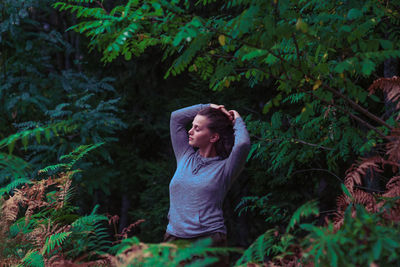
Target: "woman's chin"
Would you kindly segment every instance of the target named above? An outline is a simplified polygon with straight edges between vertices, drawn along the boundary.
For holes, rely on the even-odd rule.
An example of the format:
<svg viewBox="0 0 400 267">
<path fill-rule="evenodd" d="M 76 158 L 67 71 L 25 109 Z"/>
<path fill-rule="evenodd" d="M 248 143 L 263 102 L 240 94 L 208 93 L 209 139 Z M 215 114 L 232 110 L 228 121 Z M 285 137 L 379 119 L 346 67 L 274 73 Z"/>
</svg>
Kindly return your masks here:
<svg viewBox="0 0 400 267">
<path fill-rule="evenodd" d="M 188 144 L 193 147 L 197 147 L 193 141 L 194 140 L 189 140 Z"/>
</svg>

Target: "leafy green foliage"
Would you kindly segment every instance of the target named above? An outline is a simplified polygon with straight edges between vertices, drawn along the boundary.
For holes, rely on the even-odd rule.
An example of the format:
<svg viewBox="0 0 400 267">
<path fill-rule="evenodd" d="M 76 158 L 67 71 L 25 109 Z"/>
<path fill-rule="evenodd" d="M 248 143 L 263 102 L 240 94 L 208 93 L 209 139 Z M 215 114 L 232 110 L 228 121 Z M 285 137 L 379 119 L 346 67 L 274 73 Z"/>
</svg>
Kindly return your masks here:
<svg viewBox="0 0 400 267">
<path fill-rule="evenodd" d="M 36 267 L 40 267 L 45 266 L 43 256 L 39 253 L 36 251 L 32 251 L 28 252 L 22 260 L 21 260 L 24 265 L 29 266 Z"/>
<path fill-rule="evenodd" d="M 396 263 L 396 255 L 400 248 L 400 241 L 398 238 L 399 227 L 397 222 L 386 221 L 381 218 L 382 213 L 369 213 L 361 205 L 349 206 L 346 212 L 345 221 L 342 228 L 335 232 L 332 222 L 325 227 L 319 227 L 308 224 L 301 225 L 302 228 L 311 232 L 304 240 L 304 245 L 310 248 L 305 257 L 313 261 L 316 266 L 323 266 L 327 265 L 334 266 L 349 266 L 368 265 L 374 262 L 379 265 L 388 266 Z M 351 215 L 355 207 L 356 217 Z"/>
<path fill-rule="evenodd" d="M 199 2 L 196 6 L 189 2 L 133 1 L 108 9 L 96 3 L 85 5 L 80 1 L 60 1 L 54 5 L 59 10 L 69 10 L 81 20 L 70 29 L 90 37 L 90 48 L 103 52 L 103 62 L 117 61 L 120 54 L 128 61 L 133 61 L 154 46 L 163 50 L 165 63 L 172 62 L 165 74 L 165 78 L 188 72 L 207 82 L 211 90 L 237 92 L 241 86 L 256 91 L 258 87 L 263 88 L 256 104 L 263 107 L 257 118 L 249 117 L 246 122 L 254 140 L 250 159 L 259 162 L 267 168 L 266 185 L 269 191 L 290 191 L 299 186 L 304 186 L 312 198 L 316 198 L 316 185 L 321 180 L 322 172 L 329 173 L 334 187 L 332 195 L 340 189 L 335 178 L 343 171 L 342 167 L 348 162 L 371 151 L 395 124 L 393 118 L 381 119 L 383 106 L 376 97 L 370 97 L 365 89 L 365 84 L 370 82 L 372 75 L 386 59 L 400 56 L 396 33 L 389 38 L 382 33 L 388 17 L 393 21 L 400 21 L 399 14 L 391 11 L 398 5 L 391 2 L 388 6 L 378 5 L 373 1 L 358 1 L 350 3 L 327 3 L 296 1 L 281 1 L 277 2 L 257 1 Z M 300 203 L 307 201 L 303 194 L 297 193 L 285 194 L 281 201 Z M 321 175 L 315 175 L 315 170 L 320 170 Z"/>
<path fill-rule="evenodd" d="M 122 241 L 121 243 L 113 247 L 112 250 L 117 251 L 115 258 L 113 256 L 114 263 L 115 265 L 125 264 L 137 266 L 182 266 L 183 263 L 186 266 L 205 266 L 205 265 L 217 262 L 218 260 L 215 256 L 222 254 L 226 255 L 228 252 L 237 251 L 237 249 L 231 248 L 210 247 L 211 243 L 211 239 L 209 238 L 200 239 L 195 242 L 189 243 L 179 243 L 178 241 L 170 243 L 150 244 L 141 243 L 137 238 L 133 237 Z"/>
<path fill-rule="evenodd" d="M 231 95 L 247 104 L 237 107 L 253 114 L 246 121 L 254 141 L 249 158 L 249 175 L 254 192 L 263 197 L 246 197 L 240 204 L 242 216 L 246 211 L 260 211 L 266 224 L 277 223 L 291 231 L 301 219 L 317 212 L 314 204 L 308 204 L 297 210 L 290 221 L 287 214 L 309 199 L 334 197 L 340 190 L 338 181 L 349 164 L 357 158 L 385 145 L 385 137 L 397 124 L 396 114 L 390 114 L 379 96 L 368 94 L 366 87 L 376 75 L 381 75 L 383 62 L 391 58 L 399 59 L 399 26 L 398 0 L 384 3 L 373 1 L 332 2 L 306 1 L 169 1 L 128 1 L 123 4 L 81 0 L 65 1 L 54 4 L 57 9 L 74 13 L 78 19 L 70 29 L 89 37 L 89 46 L 97 58 L 97 52 L 103 53 L 103 63 L 118 63 L 125 74 L 116 74 L 120 88 L 114 89 L 111 78 L 93 78 L 89 75 L 63 70 L 59 58 L 67 59 L 79 48 L 63 39 L 68 35 L 55 30 L 45 30 L 42 24 L 47 18 L 37 19 L 37 10 L 49 15 L 48 1 L 6 1 L 0 2 L 0 34 L 2 50 L 0 56 L 0 96 L 2 100 L 0 122 L 3 137 L 18 133 L 21 141 L 7 144 L 13 155 L 0 154 L 0 183 L 8 186 L 2 188 L 1 193 L 10 195 L 25 180 L 16 180 L 22 177 L 44 178 L 36 172 L 49 175 L 69 166 L 86 171 L 74 175 L 79 190 L 90 193 L 90 203 L 97 202 L 103 192 L 111 195 L 112 190 L 126 194 L 136 206 L 130 212 L 131 217 L 148 219 L 141 229 L 147 240 L 155 240 L 164 229 L 167 204 L 167 177 L 171 176 L 170 163 L 163 157 L 160 164 L 159 149 L 152 141 L 160 138 L 159 147 L 165 145 L 167 120 L 153 114 L 163 114 L 174 107 L 205 99 L 202 88 L 209 87 L 224 100 Z M 246 251 L 240 264 L 251 262 L 263 263 L 267 256 L 284 265 L 281 259 L 287 256 L 297 263 L 299 258 L 292 247 L 300 246 L 290 231 L 282 234 L 274 230 L 263 235 Z M 335 241 L 351 248 L 343 236 L 352 239 L 354 232 L 334 235 L 330 228 L 303 225 L 303 231 L 309 231 L 321 244 L 309 258 L 328 265 L 340 265 L 341 248 L 331 244 Z M 77 148 L 84 151 L 87 144 L 115 141 L 115 133 L 127 125 L 120 120 L 118 95 L 128 90 L 133 93 L 123 100 L 129 132 L 113 152 L 109 146 L 103 146 L 87 161 L 74 162 L 61 156 Z M 194 86 L 171 94 L 175 103 L 168 105 L 170 99 L 152 100 L 157 97 L 154 72 L 163 71 L 166 78 L 173 79 L 177 74 L 184 77 L 178 87 L 187 82 L 185 74 L 190 72 Z M 10 229 L 27 234 L 49 214 L 59 222 L 75 222 L 77 215 L 66 208 L 62 211 L 34 213 L 26 226 L 21 218 Z M 107 245 L 92 245 L 103 238 L 101 217 L 95 217 L 99 226 L 85 225 L 100 231 L 88 237 L 98 241 L 84 240 L 72 254 L 76 257 L 89 242 L 93 250 L 104 251 Z M 26 133 L 55 124 L 68 122 L 71 132 L 60 129 L 49 131 L 52 141 L 42 142 L 43 132 L 39 130 L 33 136 Z M 132 86 L 126 77 L 137 71 L 127 72 L 133 66 L 145 73 L 134 78 L 143 81 L 149 77 L 155 85 Z M 378 244 L 374 254 L 389 260 L 396 246 L 388 247 L 380 254 Z M 355 264 L 368 264 L 372 261 L 354 252 Z M 167 67 L 154 71 L 148 65 L 159 65 L 162 57 Z M 53 190 L 47 196 L 48 202 L 56 203 Z M 70 240 L 76 240 L 72 233 L 62 244 L 65 249 Z M 170 251 L 164 253 L 161 262 L 172 257 Z M 156 244 L 149 255 L 160 255 Z M 358 246 L 369 254 L 369 246 Z M 131 246 L 142 246 L 137 239 Z M 69 162 L 50 165 L 61 160 Z M 191 94 L 189 102 L 184 93 Z M 165 91 L 171 90 L 160 83 Z M 195 265 L 206 264 L 200 260 Z M 390 225 L 392 231 L 398 226 Z M 85 202 L 81 208 L 88 208 Z"/>
<path fill-rule="evenodd" d="M 118 117 L 118 98 L 114 96 L 116 92 L 112 85 L 113 79 L 109 77 L 99 78 L 69 69 L 71 54 L 78 52 L 63 37 L 62 33 L 58 32 L 51 16 L 52 11 L 49 5 L 52 1 L 28 1 L 16 2 L 7 0 L 0 4 L 0 14 L 1 18 L 0 29 L 2 51 L 0 59 L 0 78 L 1 82 L 0 95 L 2 100 L 0 126 L 3 130 L 1 136 L 2 142 L 0 146 L 8 146 L 9 153 L 22 157 L 26 163 L 19 160 L 20 168 L 12 162 L 8 162 L 0 174 L 0 182 L 27 176 L 23 168 L 29 166 L 34 173 L 39 170 L 37 165 L 42 164 L 47 165 L 53 163 L 59 157 L 81 145 L 96 143 L 117 141 L 113 136 L 116 131 L 126 126 Z M 105 162 L 112 163 L 109 151 L 103 146 L 98 152 Z M 6 159 L 11 161 L 12 155 Z M 15 141 L 21 140 L 21 145 Z M 97 167 L 105 165 L 99 163 Z M 89 167 L 79 166 L 84 169 Z M 65 56 L 65 62 L 61 59 Z"/>
<path fill-rule="evenodd" d="M 292 229 L 293 229 L 296 224 L 298 224 L 301 218 L 307 217 L 311 215 L 319 215 L 319 210 L 317 206 L 317 202 L 316 201 L 312 201 L 304 204 L 295 211 L 292 216 L 290 221 L 289 222 L 287 227 L 286 232 L 288 232 Z"/>
<path fill-rule="evenodd" d="M 106 216 L 95 214 L 97 206 L 95 207 L 90 215 L 85 216 L 81 217 L 74 221 L 71 225 L 72 236 L 71 237 L 70 249 L 67 254 L 70 257 L 74 258 L 84 253 L 100 253 L 108 251 L 111 245 L 111 241 L 109 239 L 109 235 L 108 230 L 105 226 L 105 223 L 109 220 Z"/>
<path fill-rule="evenodd" d="M 105 216 L 96 214 L 97 206 L 90 215 L 80 217 L 73 213 L 76 209 L 70 206 L 71 194 L 70 188 L 74 171 L 71 171 L 73 165 L 90 151 L 100 146 L 101 144 L 81 146 L 61 159 L 71 161 L 63 165 L 63 170 L 57 170 L 57 178 L 46 177 L 40 181 L 34 181 L 22 178 L 14 181 L 0 191 L 11 195 L 7 200 L 3 198 L 2 209 L 5 220 L 0 225 L 5 245 L 11 245 L 14 240 L 18 241 L 23 240 L 24 242 L 18 242 L 13 246 L 3 249 L 8 252 L 0 257 L 6 257 L 20 255 L 22 259 L 21 262 L 32 266 L 43 266 L 44 256 L 47 261 L 62 251 L 66 256 L 73 259 L 85 253 L 99 253 L 107 251 L 111 245 L 109 238 L 108 229 L 104 227 L 104 223 L 109 219 Z M 21 184 L 25 184 L 22 188 L 15 191 L 13 195 L 9 192 Z M 51 168 L 47 167 L 42 170 L 43 175 Z M 10 230 L 7 234 L 6 228 Z M 18 218 L 21 214 L 25 215 Z"/>
<path fill-rule="evenodd" d="M 58 233 L 54 234 L 47 238 L 43 248 L 42 247 L 43 254 L 49 253 L 55 249 L 57 247 L 61 247 L 62 244 L 65 240 L 71 233 L 72 232 L 60 232 L 62 233 Z"/>
<path fill-rule="evenodd" d="M 236 265 L 241 265 L 249 263 L 261 263 L 265 261 L 265 257 L 266 255 L 270 255 L 269 251 L 272 247 L 274 242 L 274 234 L 276 230 L 272 229 L 271 229 L 266 232 L 260 236 L 246 249 L 241 257 L 236 263 Z"/>
<path fill-rule="evenodd" d="M 238 217 L 245 213 L 249 211 L 254 212 L 256 211 L 265 218 L 265 223 L 282 223 L 288 219 L 286 214 L 287 212 L 284 207 L 276 206 L 270 201 L 271 193 L 261 197 L 252 196 L 248 197 L 243 197 L 239 203 L 234 210 L 238 211 Z"/>
<path fill-rule="evenodd" d="M 7 185 L 4 187 L 0 188 L 0 196 L 3 196 L 5 194 L 10 194 L 12 190 L 16 188 L 21 185 L 26 184 L 28 184 L 33 183 L 28 179 L 24 178 L 20 178 L 11 182 Z"/>
</svg>

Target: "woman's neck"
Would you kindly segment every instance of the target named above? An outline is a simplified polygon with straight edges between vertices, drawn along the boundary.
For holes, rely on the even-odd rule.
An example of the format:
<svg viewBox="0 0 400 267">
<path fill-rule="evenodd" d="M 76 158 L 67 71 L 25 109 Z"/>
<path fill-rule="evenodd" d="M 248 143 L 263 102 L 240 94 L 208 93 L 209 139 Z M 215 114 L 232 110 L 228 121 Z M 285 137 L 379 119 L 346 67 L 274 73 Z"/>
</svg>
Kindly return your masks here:
<svg viewBox="0 0 400 267">
<path fill-rule="evenodd" d="M 216 157 L 217 155 L 215 147 L 213 144 L 210 144 L 210 145 L 204 148 L 199 148 L 199 154 L 203 157 L 208 158 L 212 157 Z"/>
</svg>

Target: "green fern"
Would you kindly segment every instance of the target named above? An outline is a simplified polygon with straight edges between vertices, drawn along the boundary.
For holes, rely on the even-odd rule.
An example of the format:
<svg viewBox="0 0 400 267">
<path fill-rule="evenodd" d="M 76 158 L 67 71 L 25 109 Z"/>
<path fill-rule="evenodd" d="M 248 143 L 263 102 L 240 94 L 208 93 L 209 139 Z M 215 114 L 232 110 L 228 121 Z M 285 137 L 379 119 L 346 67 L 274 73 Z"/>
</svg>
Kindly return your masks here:
<svg viewBox="0 0 400 267">
<path fill-rule="evenodd" d="M 66 232 L 56 233 L 46 238 L 46 241 L 42 249 L 42 255 L 48 254 L 53 251 L 56 247 L 61 247 L 62 243 L 66 240 L 68 236 L 70 236 L 72 232 L 70 231 L 71 232 Z"/>
<path fill-rule="evenodd" d="M 55 172 L 59 170 L 71 170 L 74 165 L 82 158 L 88 153 L 92 150 L 104 144 L 105 143 L 97 143 L 99 144 L 89 145 L 84 145 L 78 146 L 75 150 L 71 152 L 67 155 L 60 156 L 60 160 L 65 160 L 70 162 L 66 163 L 61 163 L 53 165 L 48 166 L 40 170 L 39 169 L 39 173 L 44 174 L 51 172 Z M 75 171 L 76 172 L 80 170 Z"/>
<path fill-rule="evenodd" d="M 0 190 L 0 197 L 7 193 L 8 194 L 10 194 L 11 191 L 21 185 L 26 184 L 31 184 L 32 182 L 32 181 L 26 178 L 19 178 L 14 180 L 4 187 L 1 187 Z"/>
<path fill-rule="evenodd" d="M 81 217 L 74 221 L 71 225 L 72 237 L 73 241 L 70 249 L 67 253 L 68 255 L 73 257 L 78 255 L 84 252 L 90 252 L 103 253 L 109 250 L 111 246 L 110 235 L 109 237 L 108 229 L 102 226 L 109 220 L 106 216 L 95 214 L 98 207 L 98 205 L 96 205 L 91 214 L 86 216 Z"/>
<path fill-rule="evenodd" d="M 305 218 L 310 216 L 311 215 L 319 215 L 319 212 L 318 205 L 317 201 L 311 201 L 304 204 L 297 209 L 293 214 L 286 229 L 287 234 L 288 232 L 294 228 L 294 226 L 300 222 L 301 218 Z"/>
<path fill-rule="evenodd" d="M 23 266 L 42 267 L 46 266 L 45 265 L 44 259 L 42 255 L 37 251 L 32 251 L 32 250 L 27 253 L 26 253 L 24 257 L 21 261 L 23 264 Z"/>
<path fill-rule="evenodd" d="M 16 156 L 4 153 L 0 153 L 0 169 L 3 174 L 0 176 L 0 183 L 1 183 L 5 182 L 1 178 L 6 179 L 10 177 L 11 175 L 15 180 L 15 178 L 27 176 L 29 171 L 30 171 L 31 165 L 27 162 L 21 158 Z"/>
<path fill-rule="evenodd" d="M 117 258 L 123 259 L 125 257 L 119 257 L 119 255 L 125 252 L 124 248 L 129 249 L 132 247 L 129 245 L 138 246 L 137 249 L 141 248 L 140 255 L 139 253 L 128 262 L 119 262 L 122 264 L 147 267 L 156 266 L 166 266 L 177 267 L 182 265 L 182 263 L 186 263 L 185 266 L 203 266 L 200 264 L 205 264 L 214 263 L 219 260 L 215 256 L 219 254 L 223 254 L 225 255 L 230 252 L 238 252 L 239 249 L 222 247 L 210 247 L 212 240 L 209 238 L 201 239 L 192 243 L 188 242 L 180 243 L 178 241 L 171 244 L 167 244 L 163 243 L 159 244 L 140 244 L 136 238 L 132 238 L 124 242 L 123 240 L 124 245 L 120 244 L 111 249 L 114 251 L 118 248 Z"/>
<path fill-rule="evenodd" d="M 243 255 L 239 258 L 235 264 L 235 266 L 241 266 L 248 263 L 263 263 L 266 255 L 270 255 L 273 253 L 267 253 L 267 250 L 272 247 L 275 242 L 274 232 L 277 230 L 271 229 L 258 237 L 243 253 Z"/>
<path fill-rule="evenodd" d="M 28 130 L 25 130 L 9 136 L 5 138 L 0 141 L 0 149 L 8 145 L 9 153 L 12 154 L 15 144 L 17 140 L 21 140 L 22 144 L 26 150 L 28 143 L 28 139 L 35 137 L 37 142 L 40 143 L 41 139 L 41 136 L 43 133 L 48 142 L 52 136 L 58 136 L 58 131 L 63 130 L 64 133 L 70 133 L 76 129 L 76 125 L 72 125 L 70 121 L 61 121 L 61 122 L 49 125 L 45 127 L 40 127 Z M 54 135 L 51 134 L 51 131 L 53 131 Z"/>
</svg>

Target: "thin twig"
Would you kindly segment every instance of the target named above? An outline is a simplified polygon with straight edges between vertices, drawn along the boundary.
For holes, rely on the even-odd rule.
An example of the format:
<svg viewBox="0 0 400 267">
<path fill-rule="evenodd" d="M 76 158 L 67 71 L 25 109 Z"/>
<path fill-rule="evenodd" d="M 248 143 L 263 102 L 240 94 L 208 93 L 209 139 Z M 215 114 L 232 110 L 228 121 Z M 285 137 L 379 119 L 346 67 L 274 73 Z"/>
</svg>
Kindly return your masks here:
<svg viewBox="0 0 400 267">
<path fill-rule="evenodd" d="M 304 90 L 300 89 L 299 90 L 301 91 L 312 96 L 313 97 L 327 104 L 335 107 L 352 117 L 354 119 L 358 121 L 362 124 L 374 131 L 382 137 L 380 138 L 387 139 L 387 136 L 386 136 L 379 130 L 375 127 L 370 124 L 366 121 L 348 111 L 340 106 L 337 105 L 333 103 L 329 103 L 329 102 L 323 99 L 322 99 L 314 94 Z"/>
<path fill-rule="evenodd" d="M 356 103 L 352 100 L 348 98 L 341 93 L 337 91 L 331 87 L 325 84 L 321 85 L 336 95 L 340 97 L 350 104 L 353 108 L 357 110 L 366 116 L 379 123 L 391 130 L 393 130 L 393 127 L 388 124 L 380 118 L 369 112 L 365 109 Z"/>
<path fill-rule="evenodd" d="M 332 172 L 326 169 L 316 168 L 310 168 L 312 169 L 308 169 L 298 170 L 292 173 L 292 175 L 299 173 L 311 171 L 322 171 L 327 172 L 333 176 L 339 181 L 341 182 L 339 183 L 343 183 L 342 179 L 338 176 Z"/>
<path fill-rule="evenodd" d="M 300 55 L 299 48 L 296 37 L 294 33 L 292 33 L 292 38 L 293 38 L 296 49 L 296 51 L 298 62 L 298 66 L 301 67 Z"/>
<path fill-rule="evenodd" d="M 299 173 L 311 171 L 322 171 L 327 172 L 333 176 L 339 181 L 343 184 L 343 183 L 342 179 L 332 172 L 326 169 L 314 168 L 310 168 L 312 169 L 305 169 L 296 171 L 291 174 L 293 175 Z M 371 190 L 371 188 L 365 187 L 359 185 L 355 185 L 355 187 L 362 189 L 369 190 Z M 373 191 L 381 193 L 384 193 L 385 191 L 373 189 Z"/>
<path fill-rule="evenodd" d="M 323 149 L 333 151 L 331 150 L 335 150 L 334 149 L 320 145 L 312 143 L 311 143 L 298 139 L 293 138 L 289 141 L 294 142 L 296 142 L 304 144 L 309 146 L 316 147 Z M 288 141 L 289 140 L 279 139 L 267 139 L 256 136 L 252 136 L 261 141 L 276 141 L 280 142 L 284 141 Z"/>
</svg>

